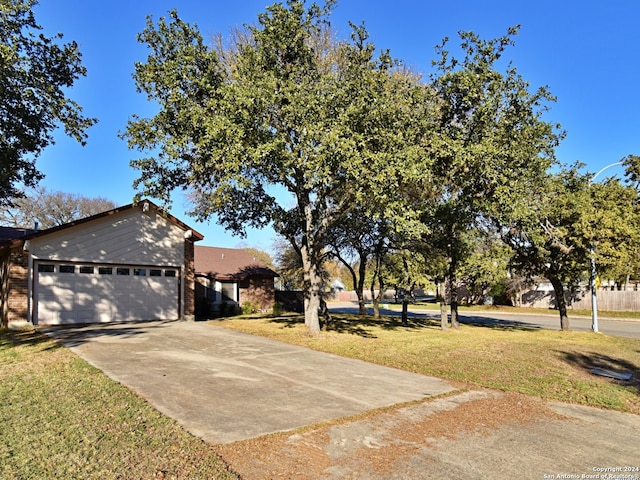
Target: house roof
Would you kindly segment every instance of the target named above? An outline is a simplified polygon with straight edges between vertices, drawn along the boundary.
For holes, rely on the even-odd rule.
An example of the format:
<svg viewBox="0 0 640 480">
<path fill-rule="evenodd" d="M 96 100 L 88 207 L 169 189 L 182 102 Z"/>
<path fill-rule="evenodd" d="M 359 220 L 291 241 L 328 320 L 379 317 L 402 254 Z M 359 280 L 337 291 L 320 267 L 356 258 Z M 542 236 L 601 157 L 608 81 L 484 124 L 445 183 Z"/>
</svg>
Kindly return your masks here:
<svg viewBox="0 0 640 480">
<path fill-rule="evenodd" d="M 22 228 L 8 227 L 0 226 L 0 244 L 19 238 L 24 237 L 34 232 L 33 230 Z"/>
<path fill-rule="evenodd" d="M 192 232 L 192 237 L 194 241 L 202 240 L 204 236 L 157 206 L 151 201 L 145 199 L 138 202 L 133 203 L 74 221 L 47 229 L 37 231 L 24 229 L 18 229 L 10 227 L 0 227 L 7 230 L 4 234 L 0 231 L 0 246 L 8 246 L 24 240 L 28 240 L 53 233 L 86 223 L 111 216 L 121 212 L 137 208 L 143 211 L 152 210 L 160 214 L 184 230 Z M 9 230 L 22 231 L 22 234 L 9 232 Z"/>
<path fill-rule="evenodd" d="M 194 260 L 196 274 L 220 280 L 241 280 L 250 277 L 275 277 L 279 276 L 278 274 L 260 262 L 247 250 L 216 247 L 203 246 L 195 245 Z"/>
</svg>

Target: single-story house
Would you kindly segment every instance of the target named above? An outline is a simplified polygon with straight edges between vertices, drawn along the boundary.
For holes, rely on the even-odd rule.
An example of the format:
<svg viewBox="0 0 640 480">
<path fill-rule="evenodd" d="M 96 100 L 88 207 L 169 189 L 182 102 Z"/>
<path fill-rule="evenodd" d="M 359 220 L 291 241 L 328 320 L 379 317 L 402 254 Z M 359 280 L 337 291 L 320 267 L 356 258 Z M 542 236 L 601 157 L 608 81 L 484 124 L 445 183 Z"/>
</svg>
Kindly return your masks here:
<svg viewBox="0 0 640 480">
<path fill-rule="evenodd" d="M 275 292 L 274 279 L 279 275 L 259 261 L 247 250 L 204 246 L 197 245 L 195 249 L 196 294 L 199 313 L 205 316 L 210 313 L 220 313 L 228 308 L 235 309 L 242 307 L 244 303 L 251 302 L 259 310 L 266 311 L 272 308 L 275 300 Z"/>
<path fill-rule="evenodd" d="M 35 324 L 54 324 L 151 320 L 192 319 L 195 314 L 195 296 L 194 243 L 203 239 L 201 234 L 147 200 L 143 200 L 70 223 L 40 231 L 3 227 L 0 231 L 0 325 L 23 321 Z"/>
</svg>

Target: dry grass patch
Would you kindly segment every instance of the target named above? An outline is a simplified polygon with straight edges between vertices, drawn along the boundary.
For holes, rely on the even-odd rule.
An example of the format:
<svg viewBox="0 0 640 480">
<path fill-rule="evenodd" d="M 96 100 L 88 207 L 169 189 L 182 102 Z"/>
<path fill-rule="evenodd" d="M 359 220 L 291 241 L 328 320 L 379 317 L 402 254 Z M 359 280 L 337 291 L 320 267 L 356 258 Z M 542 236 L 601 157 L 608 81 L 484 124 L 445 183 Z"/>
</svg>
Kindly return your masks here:
<svg viewBox="0 0 640 480">
<path fill-rule="evenodd" d="M 463 326 L 457 331 L 441 331 L 437 322 L 427 319 L 411 319 L 408 326 L 402 326 L 397 319 L 390 317 L 377 320 L 356 315 L 334 315 L 335 323 L 332 328 L 316 336 L 308 335 L 302 316 L 269 317 L 245 319 L 240 317 L 214 321 L 216 325 L 263 336 L 319 350 L 419 373 L 493 389 L 516 392 L 561 401 L 632 412 L 640 415 L 640 351 L 637 340 L 590 333 L 567 332 L 496 326 Z M 633 381 L 623 382 L 593 375 L 589 371 L 593 366 L 633 373 Z"/>
</svg>

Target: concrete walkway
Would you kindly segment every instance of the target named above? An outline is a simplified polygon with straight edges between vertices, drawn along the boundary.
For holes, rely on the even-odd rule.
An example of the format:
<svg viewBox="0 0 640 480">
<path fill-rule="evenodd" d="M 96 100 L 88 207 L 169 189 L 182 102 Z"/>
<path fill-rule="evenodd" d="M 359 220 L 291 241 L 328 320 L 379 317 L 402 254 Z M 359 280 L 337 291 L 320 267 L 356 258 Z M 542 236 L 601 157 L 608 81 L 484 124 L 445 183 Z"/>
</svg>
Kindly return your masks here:
<svg viewBox="0 0 640 480">
<path fill-rule="evenodd" d="M 189 432 L 209 442 L 227 443 L 352 415 L 378 408 L 421 399 L 455 390 L 452 386 L 443 380 L 314 351 L 308 349 L 200 323 L 184 322 L 150 322 L 140 323 L 53 327 L 41 329 L 113 379 L 131 388 L 163 413 L 179 422 Z"/>
</svg>

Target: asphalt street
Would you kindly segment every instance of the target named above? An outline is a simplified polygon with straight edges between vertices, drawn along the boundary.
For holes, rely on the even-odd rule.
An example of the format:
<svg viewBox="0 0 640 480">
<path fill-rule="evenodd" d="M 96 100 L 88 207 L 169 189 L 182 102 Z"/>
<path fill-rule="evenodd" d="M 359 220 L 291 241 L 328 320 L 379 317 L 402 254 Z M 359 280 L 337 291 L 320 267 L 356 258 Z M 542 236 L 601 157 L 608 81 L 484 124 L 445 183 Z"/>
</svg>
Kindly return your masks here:
<svg viewBox="0 0 640 480">
<path fill-rule="evenodd" d="M 559 314 L 555 312 L 549 314 L 527 313 L 512 313 L 485 311 L 462 311 L 460 313 L 460 322 L 468 324 L 485 324 L 520 327 L 560 330 L 560 321 Z M 640 319 L 624 319 L 599 317 L 598 326 L 599 332 L 604 334 L 632 338 L 640 338 Z M 582 332 L 592 331 L 592 322 L 591 317 L 573 316 L 570 313 L 569 318 L 570 330 Z M 440 320 L 440 310 L 427 310 L 410 306 L 409 311 L 410 316 L 418 318 L 431 318 Z M 331 312 L 357 313 L 358 309 L 356 304 L 352 302 L 341 302 L 328 305 Z M 400 316 L 400 305 L 389 304 L 388 308 L 380 309 L 383 315 Z M 368 308 L 368 313 L 373 313 L 372 308 Z"/>
</svg>

